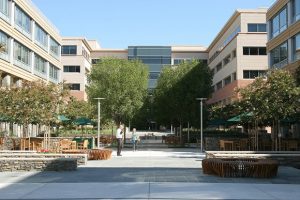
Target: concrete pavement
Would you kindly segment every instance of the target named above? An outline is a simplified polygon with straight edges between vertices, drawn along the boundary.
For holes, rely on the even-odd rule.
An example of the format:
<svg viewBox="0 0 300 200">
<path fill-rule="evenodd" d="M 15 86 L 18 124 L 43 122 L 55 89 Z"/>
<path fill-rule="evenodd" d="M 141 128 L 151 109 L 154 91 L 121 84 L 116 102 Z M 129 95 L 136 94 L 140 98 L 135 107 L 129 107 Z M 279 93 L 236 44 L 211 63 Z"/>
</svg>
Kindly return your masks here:
<svg viewBox="0 0 300 200">
<path fill-rule="evenodd" d="M 277 178 L 269 179 L 235 178 L 222 178 L 203 174 L 201 168 L 201 161 L 204 156 L 195 149 L 150 149 L 134 152 L 130 150 L 125 150 L 122 157 L 117 157 L 114 151 L 112 159 L 104 161 L 89 161 L 87 166 L 79 167 L 77 171 L 71 172 L 4 172 L 0 173 L 0 199 L 282 199 L 286 200 L 299 199 L 300 193 L 300 170 L 287 167 L 280 167 Z"/>
</svg>

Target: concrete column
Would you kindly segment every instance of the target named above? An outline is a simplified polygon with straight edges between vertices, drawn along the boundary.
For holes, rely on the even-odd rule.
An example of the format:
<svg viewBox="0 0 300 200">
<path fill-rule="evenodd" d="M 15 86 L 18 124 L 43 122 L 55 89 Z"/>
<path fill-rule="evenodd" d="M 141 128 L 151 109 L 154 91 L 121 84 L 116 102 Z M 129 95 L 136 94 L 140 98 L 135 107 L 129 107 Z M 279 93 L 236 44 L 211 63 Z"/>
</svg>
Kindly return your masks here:
<svg viewBox="0 0 300 200">
<path fill-rule="evenodd" d="M 292 63 L 294 59 L 293 42 L 292 38 L 289 38 L 288 41 L 288 63 Z"/>
<path fill-rule="evenodd" d="M 271 54 L 271 52 L 268 52 L 268 63 L 269 69 L 272 69 Z"/>
<path fill-rule="evenodd" d="M 22 87 L 22 79 L 18 79 L 15 83 L 16 86 L 18 87 Z"/>
<path fill-rule="evenodd" d="M 14 50 L 14 40 L 15 39 L 11 38 L 9 40 L 9 53 L 8 51 L 9 57 L 9 62 L 12 63 L 14 62 L 14 52 L 13 54 Z"/>
<path fill-rule="evenodd" d="M 49 62 L 46 62 L 46 80 L 49 81 L 49 77 L 50 73 L 49 75 L 50 70 L 50 66 Z"/>
<path fill-rule="evenodd" d="M 2 80 L 2 86 L 10 88 L 11 86 L 11 76 L 9 75 L 5 75 Z"/>
<path fill-rule="evenodd" d="M 30 64 L 31 69 L 30 69 L 32 74 L 34 74 L 34 70 L 35 60 L 35 56 L 34 52 L 31 52 L 31 66 Z"/>
<path fill-rule="evenodd" d="M 294 20 L 292 15 L 293 9 L 293 7 L 291 2 L 290 0 L 287 4 L 287 22 L 289 27 L 293 22 Z"/>
<path fill-rule="evenodd" d="M 47 52 L 50 53 L 50 36 L 51 35 L 47 34 Z"/>
<path fill-rule="evenodd" d="M 9 2 L 11 2 L 10 11 L 10 22 L 13 27 L 14 27 L 15 23 L 15 2 L 11 1 Z"/>
<path fill-rule="evenodd" d="M 35 41 L 35 32 L 36 26 L 35 28 L 36 25 L 34 20 L 31 20 L 31 32 L 32 30 L 31 37 L 32 41 Z"/>
<path fill-rule="evenodd" d="M 58 58 L 60 62 L 61 60 L 61 46 L 59 45 L 58 49 L 59 53 L 58 51 Z"/>
</svg>

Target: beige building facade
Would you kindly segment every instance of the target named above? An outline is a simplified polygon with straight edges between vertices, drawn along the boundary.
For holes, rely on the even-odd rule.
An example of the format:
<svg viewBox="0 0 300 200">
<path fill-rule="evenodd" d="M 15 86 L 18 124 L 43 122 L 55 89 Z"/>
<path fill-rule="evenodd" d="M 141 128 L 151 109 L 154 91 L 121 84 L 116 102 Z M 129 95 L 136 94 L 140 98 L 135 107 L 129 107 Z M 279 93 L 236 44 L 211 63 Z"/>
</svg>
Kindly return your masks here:
<svg viewBox="0 0 300 200">
<path fill-rule="evenodd" d="M 300 0 L 277 0 L 268 11 L 267 14 L 268 27 L 269 27 L 267 48 L 269 55 L 269 64 L 270 68 L 281 68 L 286 69 L 293 72 L 300 66 Z"/>
<path fill-rule="evenodd" d="M 70 94 L 75 97 L 79 100 L 87 101 L 86 85 L 87 87 L 87 74 L 89 74 L 92 66 L 91 61 L 91 56 L 92 48 L 88 42 L 85 38 L 75 37 L 63 37 L 62 42 L 61 60 L 63 67 L 62 80 L 69 86 L 70 90 Z"/>
<path fill-rule="evenodd" d="M 1 0 L 0 15 L 0 41 L 3 46 L 3 48 L 0 54 L 0 70 L 2 78 L 1 86 L 6 86 L 8 87 L 21 84 L 22 80 L 32 81 L 37 80 L 42 80 L 57 83 L 61 82 L 61 64 L 60 59 L 61 41 L 61 37 L 56 27 L 51 24 L 48 20 L 35 6 L 30 0 Z"/>
<path fill-rule="evenodd" d="M 266 50 L 267 37 L 266 16 L 267 9 L 261 8 L 263 9 L 247 10 L 237 10 L 228 21 L 207 49 L 209 58 L 208 62 L 210 69 L 214 72 L 213 83 L 214 92 L 212 96 L 208 101 L 209 104 L 219 104 L 224 105 L 229 104 L 239 97 L 238 96 L 235 89 L 244 87 L 251 83 L 257 76 L 264 76 L 268 68 L 268 60 Z"/>
</svg>

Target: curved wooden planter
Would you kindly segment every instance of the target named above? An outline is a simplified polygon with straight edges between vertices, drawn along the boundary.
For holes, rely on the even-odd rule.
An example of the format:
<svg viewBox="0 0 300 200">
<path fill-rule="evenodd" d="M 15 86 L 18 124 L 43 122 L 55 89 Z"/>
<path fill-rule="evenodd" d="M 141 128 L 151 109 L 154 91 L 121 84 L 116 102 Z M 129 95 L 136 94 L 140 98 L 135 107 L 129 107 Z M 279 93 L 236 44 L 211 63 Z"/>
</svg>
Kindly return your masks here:
<svg viewBox="0 0 300 200">
<path fill-rule="evenodd" d="M 238 159 L 232 158 L 234 159 L 228 158 L 209 158 L 202 161 L 203 174 L 213 174 L 222 177 L 243 177 L 266 178 L 271 178 L 277 175 L 279 161 L 267 159 L 242 159 L 236 158 Z"/>
</svg>

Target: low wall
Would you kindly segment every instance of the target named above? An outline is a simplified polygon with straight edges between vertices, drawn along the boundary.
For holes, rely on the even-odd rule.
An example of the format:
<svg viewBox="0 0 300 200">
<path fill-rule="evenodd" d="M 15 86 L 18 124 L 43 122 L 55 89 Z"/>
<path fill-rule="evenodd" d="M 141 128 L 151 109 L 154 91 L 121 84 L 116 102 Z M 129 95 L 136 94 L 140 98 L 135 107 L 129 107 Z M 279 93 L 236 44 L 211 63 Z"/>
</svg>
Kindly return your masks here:
<svg viewBox="0 0 300 200">
<path fill-rule="evenodd" d="M 88 156 L 87 154 L 60 154 L 36 153 L 26 153 L 28 154 L 22 153 L 0 153 L 0 159 L 5 158 L 20 159 L 24 158 L 28 159 L 32 158 L 39 159 L 54 159 L 65 158 L 69 158 L 76 159 L 77 163 L 77 165 L 86 165 Z"/>
<path fill-rule="evenodd" d="M 300 169 L 300 152 L 298 151 L 277 151 L 279 152 L 271 151 L 222 151 L 206 151 L 206 158 L 251 158 L 264 159 L 268 159 L 277 160 L 281 166 L 290 166 L 295 167 Z"/>
<path fill-rule="evenodd" d="M 77 169 L 77 159 L 71 158 L 0 158 L 0 170 L 1 172 L 8 171 L 72 171 Z"/>
</svg>

